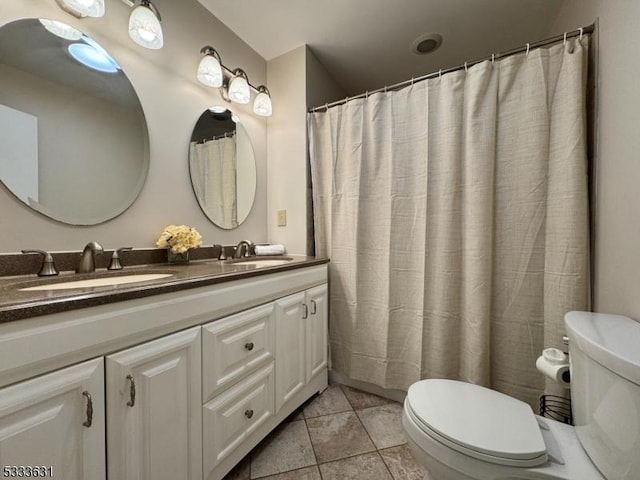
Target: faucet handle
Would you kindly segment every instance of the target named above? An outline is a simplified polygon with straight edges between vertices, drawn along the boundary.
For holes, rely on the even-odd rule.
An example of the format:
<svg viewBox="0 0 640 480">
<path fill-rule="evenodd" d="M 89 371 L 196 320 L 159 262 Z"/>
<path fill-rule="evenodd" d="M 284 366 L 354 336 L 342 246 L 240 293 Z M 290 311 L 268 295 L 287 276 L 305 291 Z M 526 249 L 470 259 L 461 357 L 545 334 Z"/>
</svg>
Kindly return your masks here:
<svg viewBox="0 0 640 480">
<path fill-rule="evenodd" d="M 43 262 L 40 271 L 38 272 L 38 276 L 55 276 L 59 274 L 58 270 L 56 269 L 52 255 L 46 251 L 34 249 L 26 249 L 21 251 L 24 254 L 29 254 L 34 253 L 39 254 L 43 256 Z"/>
<path fill-rule="evenodd" d="M 121 247 L 113 252 L 109 266 L 106 268 L 109 270 L 122 270 L 123 266 L 120 261 L 120 253 L 124 251 L 131 251 L 133 247 Z"/>
</svg>

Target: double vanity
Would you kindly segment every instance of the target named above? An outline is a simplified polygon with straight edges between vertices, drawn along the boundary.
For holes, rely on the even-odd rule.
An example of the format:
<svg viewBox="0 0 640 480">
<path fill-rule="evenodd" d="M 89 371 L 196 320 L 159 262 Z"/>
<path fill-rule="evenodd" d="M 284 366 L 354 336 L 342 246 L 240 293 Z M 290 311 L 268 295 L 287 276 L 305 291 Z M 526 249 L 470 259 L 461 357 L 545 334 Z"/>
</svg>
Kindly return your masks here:
<svg viewBox="0 0 640 480">
<path fill-rule="evenodd" d="M 55 260 L 43 251 L 44 263 L 35 255 L 0 254 L 0 475 L 36 476 L 70 480 L 140 479 L 169 480 L 222 479 L 254 446 L 307 399 L 327 386 L 327 260 L 308 257 L 256 257 L 221 260 L 225 256 L 200 247 L 188 266 L 167 265 L 166 251 L 132 252 L 154 260 L 130 262 L 129 253 L 123 255 L 124 270 L 107 271 L 103 256 L 96 265 L 97 242 L 86 246 L 79 266 L 76 252 L 57 252 Z M 41 2 L 14 2 L 0 20 L 0 137 L 5 149 L 0 168 L 0 199 L 11 207 L 4 223 L 21 225 L 1 240 L 48 236 L 54 222 L 88 229 L 119 217 L 118 240 L 137 245 L 147 241 L 145 227 L 157 228 L 157 206 L 169 203 L 168 218 L 196 205 L 188 202 L 177 172 L 174 145 L 188 146 L 189 177 L 197 205 L 214 226 L 207 231 L 212 237 L 245 223 L 255 203 L 266 203 L 266 196 L 256 200 L 258 173 L 250 131 L 257 131 L 255 121 L 242 123 L 238 112 L 210 105 L 210 99 L 165 64 L 169 56 L 148 56 L 122 47 L 114 26 L 123 6 L 113 8 L 108 19 L 82 23 L 131 67 L 136 89 L 114 57 L 92 37 L 78 30 L 80 22 L 70 18 L 71 26 L 56 19 L 63 14 Z M 150 191 L 166 193 L 167 184 L 177 191 L 176 202 L 163 195 L 133 212 L 126 212 L 142 192 L 151 162 L 168 177 L 157 177 Z M 45 244 L 46 249 L 85 234 L 53 225 L 54 235 Z M 107 62 L 108 71 L 72 53 L 83 50 Z M 247 231 L 266 238 L 265 223 L 257 219 Z M 179 5 L 172 17 L 188 11 L 199 16 L 201 6 Z M 120 268 L 121 249 L 117 249 L 108 268 Z M 200 114 L 193 129 L 178 122 Z M 266 126 L 260 124 L 259 146 L 265 147 Z M 149 132 L 145 113 L 153 112 L 154 131 Z M 175 51 L 192 43 L 174 39 Z M 173 111 L 175 118 L 166 119 L 165 111 Z M 4 249 L 16 249 L 5 241 Z"/>
<path fill-rule="evenodd" d="M 327 259 L 291 256 L 270 258 L 254 257 L 238 261 L 198 260 L 187 266 L 151 265 L 128 267 L 119 272 L 96 271 L 92 274 L 67 274 L 45 279 L 32 276 L 0 277 L 0 445 L 3 465 L 50 467 L 54 478 L 86 480 L 101 479 L 220 479 L 272 430 L 307 399 L 327 386 Z"/>
</svg>

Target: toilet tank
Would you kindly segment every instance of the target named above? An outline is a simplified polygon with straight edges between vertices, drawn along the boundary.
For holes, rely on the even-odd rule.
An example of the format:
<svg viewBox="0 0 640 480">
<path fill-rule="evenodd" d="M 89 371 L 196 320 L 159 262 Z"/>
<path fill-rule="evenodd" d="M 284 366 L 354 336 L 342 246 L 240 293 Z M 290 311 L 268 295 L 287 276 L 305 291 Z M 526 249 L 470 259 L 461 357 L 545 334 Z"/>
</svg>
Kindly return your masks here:
<svg viewBox="0 0 640 480">
<path fill-rule="evenodd" d="M 640 479 L 640 323 L 624 316 L 583 312 L 570 312 L 565 317 L 565 324 L 569 341 L 572 407 L 577 437 L 595 465 L 607 479 Z"/>
</svg>

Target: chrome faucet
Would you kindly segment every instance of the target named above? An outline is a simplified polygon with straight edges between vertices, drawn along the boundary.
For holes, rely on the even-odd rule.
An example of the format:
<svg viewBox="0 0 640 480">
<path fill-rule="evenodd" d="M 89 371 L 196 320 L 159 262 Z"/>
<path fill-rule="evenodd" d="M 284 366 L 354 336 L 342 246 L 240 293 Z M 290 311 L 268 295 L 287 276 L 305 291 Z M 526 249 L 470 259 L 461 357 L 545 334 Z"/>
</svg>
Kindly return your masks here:
<svg viewBox="0 0 640 480">
<path fill-rule="evenodd" d="M 252 252 L 255 247 L 253 243 L 249 240 L 242 240 L 236 245 L 234 253 L 232 258 L 237 259 L 244 257 L 249 257 L 252 253 Z"/>
<path fill-rule="evenodd" d="M 91 241 L 85 246 L 83 251 L 81 255 L 80 263 L 77 269 L 76 268 L 76 273 L 89 273 L 95 271 L 95 255 L 99 255 L 103 253 L 103 249 L 102 245 L 95 241 Z"/>
</svg>

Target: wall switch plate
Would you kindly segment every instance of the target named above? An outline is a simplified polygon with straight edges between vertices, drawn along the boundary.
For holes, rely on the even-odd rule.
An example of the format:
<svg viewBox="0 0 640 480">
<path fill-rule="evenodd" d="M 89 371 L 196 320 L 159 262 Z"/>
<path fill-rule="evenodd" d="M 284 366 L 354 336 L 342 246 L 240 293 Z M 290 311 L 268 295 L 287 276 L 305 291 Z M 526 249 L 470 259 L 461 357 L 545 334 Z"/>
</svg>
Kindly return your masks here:
<svg viewBox="0 0 640 480">
<path fill-rule="evenodd" d="M 287 225 L 286 210 L 287 209 L 277 210 L 277 226 L 282 227 Z"/>
</svg>

